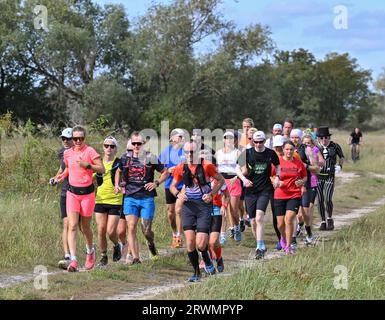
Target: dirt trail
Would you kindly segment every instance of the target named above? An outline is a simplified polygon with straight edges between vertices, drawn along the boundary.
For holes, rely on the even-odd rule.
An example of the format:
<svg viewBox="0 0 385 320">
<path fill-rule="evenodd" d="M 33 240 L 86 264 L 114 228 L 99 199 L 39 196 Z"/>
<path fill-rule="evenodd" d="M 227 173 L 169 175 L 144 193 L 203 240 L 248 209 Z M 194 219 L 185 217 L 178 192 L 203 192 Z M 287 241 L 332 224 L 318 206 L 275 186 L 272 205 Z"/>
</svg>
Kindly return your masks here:
<svg viewBox="0 0 385 320">
<path fill-rule="evenodd" d="M 191 284 L 185 282 L 185 274 L 182 272 L 178 273 L 176 272 L 174 277 L 168 277 L 175 280 L 171 281 L 163 279 L 155 286 L 144 286 L 139 284 L 136 286 L 131 286 L 129 291 L 108 297 L 99 296 L 98 298 L 118 300 L 147 299 L 153 299 L 160 295 L 176 289 L 182 288 L 188 285 L 197 285 Z M 254 248 L 242 246 L 224 247 L 223 254 L 225 258 L 225 272 L 215 277 L 223 277 L 230 276 L 237 272 L 242 268 L 247 267 L 251 267 L 262 262 L 254 259 Z M 367 207 L 356 209 L 346 214 L 334 215 L 335 229 L 333 232 L 316 232 L 320 239 L 327 238 L 342 228 L 351 224 L 356 220 L 375 211 L 376 209 L 385 204 L 385 197 Z M 31 274 L 8 275 L 0 275 L 0 288 L 6 288 L 28 281 L 33 280 L 36 274 L 30 273 Z M 339 178 L 337 189 L 345 184 L 349 183 L 360 175 L 353 172 L 342 172 L 336 177 Z M 275 259 L 284 256 L 284 252 L 268 251 L 265 257 L 265 260 Z M 169 256 L 175 253 L 175 250 L 165 249 L 160 249 L 160 256 Z M 47 273 L 50 275 L 56 275 L 65 272 L 60 270 Z M 376 175 L 377 178 L 385 178 L 385 176 Z M 143 261 L 149 258 L 145 255 L 143 255 Z M 318 225 L 313 226 L 318 230 Z M 303 245 L 299 243 L 299 248 Z"/>
</svg>

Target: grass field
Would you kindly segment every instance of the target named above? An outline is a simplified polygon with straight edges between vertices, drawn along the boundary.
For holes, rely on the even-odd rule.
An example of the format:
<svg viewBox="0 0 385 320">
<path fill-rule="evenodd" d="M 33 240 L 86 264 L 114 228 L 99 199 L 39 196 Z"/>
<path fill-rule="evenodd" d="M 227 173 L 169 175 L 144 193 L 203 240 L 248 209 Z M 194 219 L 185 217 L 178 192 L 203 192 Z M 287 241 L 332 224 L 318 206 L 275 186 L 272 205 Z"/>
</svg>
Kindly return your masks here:
<svg viewBox="0 0 385 320">
<path fill-rule="evenodd" d="M 332 241 L 325 243 L 325 249 L 329 255 L 324 255 L 321 247 L 301 251 L 298 255 L 261 264 L 255 269 L 244 269 L 237 275 L 220 279 L 212 279 L 203 284 L 202 291 L 197 285 L 163 296 L 172 299 L 287 299 L 376 298 L 380 298 L 383 291 L 381 269 L 384 261 L 381 249 L 384 245 L 382 225 L 385 225 L 382 208 L 376 215 L 356 223 L 353 227 L 340 232 Z M 32 271 L 35 265 L 44 265 L 53 270 L 62 255 L 60 236 L 61 228 L 59 214 L 58 191 L 44 184 L 49 175 L 57 170 L 58 163 L 54 157 L 54 151 L 60 147 L 59 141 L 44 139 L 40 142 L 51 150 L 50 159 L 44 159 L 44 155 L 35 154 L 34 159 L 41 159 L 45 166 L 45 173 L 36 179 L 32 175 L 30 192 L 21 192 L 9 185 L 14 176 L 21 173 L 8 172 L 6 181 L 3 177 L 0 192 L 0 273 L 15 274 Z M 177 253 L 171 257 L 165 257 L 156 262 L 148 262 L 139 267 L 113 266 L 106 271 L 97 270 L 90 272 L 73 275 L 61 274 L 50 277 L 50 289 L 44 292 L 34 290 L 30 281 L 7 289 L 0 289 L 0 298 L 5 299 L 100 298 L 101 289 L 106 296 L 119 292 L 129 285 L 151 285 L 164 281 L 183 279 L 190 271 L 185 255 Z M 343 170 L 359 172 L 360 177 L 341 188 L 337 188 L 335 196 L 335 209 L 337 213 L 342 213 L 371 203 L 384 195 L 384 179 L 372 176 L 372 173 L 385 174 L 385 145 L 385 131 L 365 134 L 365 143 L 360 161 L 356 164 L 346 163 Z M 160 187 L 154 226 L 156 242 L 160 248 L 167 248 L 171 239 L 167 222 L 163 189 Z M 18 158 L 25 151 L 26 137 L 3 141 L 3 155 L 6 161 Z M 345 265 L 349 272 L 349 291 L 333 289 L 334 269 L 336 265 Z M 340 143 L 348 159 L 347 132 L 334 132 L 333 140 Z M 272 249 L 275 240 L 270 221 L 267 224 L 267 246 Z M 249 233 L 240 246 L 250 248 L 255 245 L 251 237 Z M 85 259 L 83 239 L 78 244 L 80 263 Z M 228 244 L 229 250 L 237 250 L 237 244 Z M 35 145 L 35 152 L 46 150 Z M 144 238 L 140 234 L 140 243 L 144 246 Z M 97 297 L 89 292 L 98 292 Z M 119 140 L 124 146 L 124 139 Z M 153 279 L 148 274 L 155 274 Z M 272 220 L 268 213 L 268 221 Z M 18 168 L 16 163 L 12 168 Z M 93 226 L 95 231 L 95 220 Z"/>
</svg>

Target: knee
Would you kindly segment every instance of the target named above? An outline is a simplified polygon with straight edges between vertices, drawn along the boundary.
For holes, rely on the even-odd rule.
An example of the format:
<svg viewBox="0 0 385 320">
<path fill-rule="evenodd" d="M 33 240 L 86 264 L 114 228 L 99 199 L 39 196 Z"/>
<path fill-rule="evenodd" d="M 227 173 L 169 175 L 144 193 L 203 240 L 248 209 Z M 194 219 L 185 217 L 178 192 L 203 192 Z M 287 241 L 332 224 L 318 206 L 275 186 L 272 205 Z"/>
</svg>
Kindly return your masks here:
<svg viewBox="0 0 385 320">
<path fill-rule="evenodd" d="M 260 224 L 264 222 L 264 214 L 262 213 L 257 213 L 256 217 L 255 219 L 256 223 Z"/>
<path fill-rule="evenodd" d="M 107 229 L 107 233 L 110 238 L 114 236 L 115 234 L 116 236 L 116 229 L 112 227 Z"/>
<path fill-rule="evenodd" d="M 128 232 L 131 233 L 136 233 L 137 227 L 135 224 L 129 224 L 128 227 Z"/>
</svg>

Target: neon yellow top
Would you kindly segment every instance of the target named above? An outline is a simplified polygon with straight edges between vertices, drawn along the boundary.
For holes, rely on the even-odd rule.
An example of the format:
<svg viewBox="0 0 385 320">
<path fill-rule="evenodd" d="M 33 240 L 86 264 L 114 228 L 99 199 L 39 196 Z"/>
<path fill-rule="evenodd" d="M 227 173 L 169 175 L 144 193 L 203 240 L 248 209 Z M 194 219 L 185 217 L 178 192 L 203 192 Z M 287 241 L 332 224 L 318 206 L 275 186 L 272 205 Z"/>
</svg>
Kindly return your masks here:
<svg viewBox="0 0 385 320">
<path fill-rule="evenodd" d="M 115 159 L 108 163 L 103 159 L 103 164 L 105 168 L 105 172 L 103 175 L 103 182 L 101 186 L 98 186 L 97 190 L 96 199 L 96 204 L 122 205 L 123 194 L 120 193 L 116 195 L 114 192 L 114 186 L 112 183 L 111 178 L 111 174 L 112 166 L 115 160 Z"/>
</svg>

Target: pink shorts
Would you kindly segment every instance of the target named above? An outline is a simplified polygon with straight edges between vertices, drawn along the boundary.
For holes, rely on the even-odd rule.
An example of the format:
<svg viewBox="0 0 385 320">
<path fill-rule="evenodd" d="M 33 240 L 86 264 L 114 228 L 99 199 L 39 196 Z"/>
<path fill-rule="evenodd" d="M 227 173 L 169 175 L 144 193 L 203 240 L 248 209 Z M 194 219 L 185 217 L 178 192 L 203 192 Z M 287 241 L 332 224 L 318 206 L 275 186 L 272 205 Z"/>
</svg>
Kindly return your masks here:
<svg viewBox="0 0 385 320">
<path fill-rule="evenodd" d="M 242 188 L 241 183 L 239 179 L 237 179 L 234 185 L 231 184 L 230 179 L 225 179 L 227 188 L 229 190 L 230 196 L 235 197 L 240 197 L 242 192 Z"/>
<path fill-rule="evenodd" d="M 91 217 L 93 214 L 95 206 L 95 192 L 85 195 L 77 195 L 68 191 L 67 190 L 66 199 L 66 203 L 67 215 L 71 212 L 76 212 L 80 214 L 80 216 L 89 217 Z"/>
</svg>

